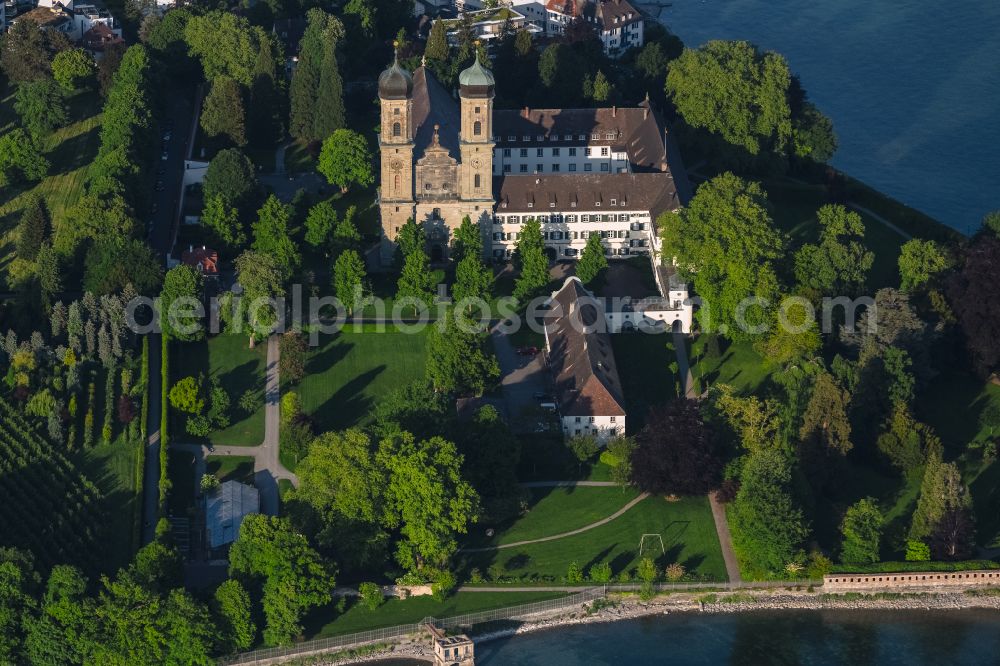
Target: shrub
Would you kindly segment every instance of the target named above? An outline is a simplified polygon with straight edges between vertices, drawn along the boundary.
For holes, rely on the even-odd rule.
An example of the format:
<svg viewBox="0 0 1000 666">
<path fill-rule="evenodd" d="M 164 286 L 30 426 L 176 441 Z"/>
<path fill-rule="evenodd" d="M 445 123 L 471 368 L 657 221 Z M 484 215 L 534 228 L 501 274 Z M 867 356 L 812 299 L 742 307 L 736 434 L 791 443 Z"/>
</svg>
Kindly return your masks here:
<svg viewBox="0 0 1000 666">
<path fill-rule="evenodd" d="M 657 580 L 658 572 L 655 563 L 651 558 L 646 557 L 640 561 L 637 572 L 639 579 L 645 583 L 651 584 Z"/>
<path fill-rule="evenodd" d="M 435 599 L 440 602 L 449 596 L 457 584 L 457 578 L 452 572 L 445 570 L 440 572 L 436 579 L 432 584 L 432 593 Z"/>
<path fill-rule="evenodd" d="M 590 581 L 603 584 L 609 583 L 612 577 L 612 572 L 610 564 L 606 563 L 592 565 L 588 573 L 588 577 Z"/>
<path fill-rule="evenodd" d="M 680 581 L 686 573 L 686 571 L 683 565 L 675 562 L 667 566 L 665 570 L 665 575 L 668 581 L 673 582 Z"/>
<path fill-rule="evenodd" d="M 820 579 L 832 571 L 833 562 L 819 551 L 813 551 L 809 556 L 807 567 L 807 577 L 814 580 Z"/>
<path fill-rule="evenodd" d="M 566 579 L 568 583 L 579 583 L 583 582 L 583 573 L 579 565 L 576 561 L 570 562 L 567 572 Z"/>
<path fill-rule="evenodd" d="M 384 598 L 381 587 L 375 583 L 369 582 L 360 583 L 359 589 L 360 595 L 363 603 L 368 609 L 374 611 L 383 604 Z"/>
<path fill-rule="evenodd" d="M 501 563 L 497 562 L 490 565 L 487 569 L 487 575 L 490 580 L 494 582 L 500 581 L 506 573 L 505 568 Z"/>
<path fill-rule="evenodd" d="M 202 475 L 200 482 L 200 488 L 203 493 L 206 493 L 211 491 L 218 487 L 220 483 L 218 477 L 213 474 L 207 473 Z"/>
<path fill-rule="evenodd" d="M 907 541 L 905 557 L 906 561 L 917 562 L 922 562 L 929 561 L 931 555 L 929 546 L 921 540 L 911 539 Z"/>
<path fill-rule="evenodd" d="M 473 568 L 470 572 L 470 583 L 478 584 L 483 582 L 483 577 L 481 571 L 477 568 Z"/>
</svg>

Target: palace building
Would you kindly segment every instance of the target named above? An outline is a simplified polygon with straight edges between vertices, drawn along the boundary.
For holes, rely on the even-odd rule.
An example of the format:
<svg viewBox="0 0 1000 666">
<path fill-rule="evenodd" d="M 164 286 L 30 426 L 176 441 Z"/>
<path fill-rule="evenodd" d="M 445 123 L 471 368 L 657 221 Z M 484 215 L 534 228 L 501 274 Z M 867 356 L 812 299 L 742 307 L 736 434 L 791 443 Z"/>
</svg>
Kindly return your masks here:
<svg viewBox="0 0 1000 666">
<path fill-rule="evenodd" d="M 657 249 L 654 222 L 662 212 L 679 208 L 690 198 L 690 188 L 675 144 L 648 100 L 635 108 L 494 110 L 495 78 L 478 60 L 460 75 L 457 101 L 425 66 L 410 74 L 396 61 L 380 75 L 378 86 L 381 109 L 381 182 L 379 202 L 383 234 L 381 261 L 387 264 L 392 260 L 397 232 L 411 218 L 424 225 L 432 262 L 447 261 L 453 232 L 466 215 L 479 223 L 484 235 L 484 251 L 487 257 L 510 258 L 524 222 L 534 217 L 540 221 L 550 259 L 578 257 L 590 235 L 599 233 L 609 257 L 647 254 Z"/>
</svg>

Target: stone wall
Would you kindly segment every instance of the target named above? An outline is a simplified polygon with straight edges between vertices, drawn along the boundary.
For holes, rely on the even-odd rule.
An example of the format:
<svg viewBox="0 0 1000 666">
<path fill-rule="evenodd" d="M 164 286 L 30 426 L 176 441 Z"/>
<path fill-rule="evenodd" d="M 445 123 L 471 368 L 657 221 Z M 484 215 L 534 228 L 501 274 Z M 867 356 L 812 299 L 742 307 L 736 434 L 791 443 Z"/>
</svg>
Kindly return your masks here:
<svg viewBox="0 0 1000 666">
<path fill-rule="evenodd" d="M 827 592 L 922 588 L 970 588 L 994 586 L 1000 586 L 1000 570 L 976 570 L 974 571 L 946 572 L 894 572 L 875 574 L 832 574 L 824 576 L 823 591 Z"/>
</svg>

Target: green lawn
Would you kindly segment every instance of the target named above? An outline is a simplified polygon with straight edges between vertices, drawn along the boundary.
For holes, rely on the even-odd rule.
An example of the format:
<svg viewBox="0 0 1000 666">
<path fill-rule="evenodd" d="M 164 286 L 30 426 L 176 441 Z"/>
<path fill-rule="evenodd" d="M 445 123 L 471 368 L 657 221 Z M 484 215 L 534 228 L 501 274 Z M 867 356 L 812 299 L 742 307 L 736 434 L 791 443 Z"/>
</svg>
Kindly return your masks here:
<svg viewBox="0 0 1000 666">
<path fill-rule="evenodd" d="M 299 391 L 304 412 L 316 420 L 317 431 L 322 432 L 366 425 L 371 421 L 373 408 L 387 394 L 424 377 L 426 333 L 408 334 L 390 329 L 382 333 L 370 331 L 353 332 L 353 326 L 347 326 L 345 330 L 321 339 L 321 345 L 311 351 L 306 367 L 306 376 L 294 390 Z"/>
<path fill-rule="evenodd" d="M 528 582 L 557 582 L 562 580 L 570 563 L 575 561 L 585 570 L 600 562 L 608 562 L 616 576 L 625 571 L 633 571 L 639 562 L 639 545 L 644 534 L 658 534 L 662 539 L 665 552 L 660 551 L 658 538 L 654 543 L 646 537 L 643 556 L 654 556 L 660 566 L 679 561 L 692 575 L 709 580 L 726 580 L 725 568 L 707 498 L 694 497 L 670 503 L 661 497 L 649 497 L 612 522 L 581 534 L 557 540 L 490 552 L 460 554 L 466 575 L 474 567 L 485 573 L 491 564 L 498 563 L 505 567 L 508 576 Z M 556 525 L 555 532 L 564 531 Z"/>
<path fill-rule="evenodd" d="M 261 341 L 254 349 L 248 349 L 248 337 L 241 335 L 223 335 L 213 336 L 206 341 L 177 344 L 171 355 L 173 365 L 172 378 L 173 383 L 184 377 L 205 373 L 211 378 L 218 378 L 229 396 L 231 403 L 230 411 L 231 425 L 227 428 L 213 433 L 207 438 L 214 446 L 257 446 L 263 441 L 264 425 L 263 391 L 264 387 L 267 345 Z M 240 398 L 247 390 L 256 390 L 259 395 L 259 408 L 249 415 L 243 412 L 239 405 Z M 174 418 L 173 439 L 180 441 L 198 441 L 185 432 L 183 419 Z"/>
<path fill-rule="evenodd" d="M 559 593 L 524 592 L 510 593 L 489 593 L 468 592 L 456 594 L 440 603 L 429 596 L 415 597 L 406 600 L 389 599 L 380 607 L 374 611 L 369 610 L 356 600 L 349 599 L 347 611 L 330 620 L 328 619 L 337 613 L 333 605 L 315 610 L 304 621 L 307 639 L 322 638 L 418 622 L 427 617 L 442 619 L 464 614 L 559 598 L 566 595 Z"/>
<path fill-rule="evenodd" d="M 195 457 L 192 453 L 170 449 L 168 453 L 168 476 L 172 484 L 168 499 L 169 513 L 178 516 L 186 516 L 189 508 L 193 505 L 195 489 Z"/>
<path fill-rule="evenodd" d="M 700 392 L 717 383 L 729 384 L 741 393 L 750 393 L 762 386 L 770 376 L 770 370 L 766 365 L 763 358 L 753 348 L 752 342 L 732 343 L 722 337 L 718 338 L 720 355 L 714 358 L 709 356 L 708 335 L 701 334 L 691 343 L 690 360 L 696 389 Z"/>
<path fill-rule="evenodd" d="M 95 92 L 75 94 L 69 101 L 69 115 L 73 122 L 57 130 L 45 139 L 45 152 L 50 164 L 49 176 L 30 187 L 16 186 L 6 187 L 0 190 L 0 270 L 4 279 L 9 274 L 8 284 L 15 282 L 28 273 L 30 267 L 14 257 L 15 230 L 19 214 L 29 193 L 37 193 L 47 201 L 55 229 L 61 224 L 68 209 L 74 205 L 83 194 L 87 168 L 97 154 L 100 143 L 101 100 Z M 13 92 L 0 100 L 0 134 L 13 127 Z"/>
<path fill-rule="evenodd" d="M 932 426 L 948 447 L 957 450 L 964 450 L 970 442 L 985 440 L 992 433 L 979 421 L 987 405 L 992 404 L 1000 407 L 1000 386 L 986 382 L 970 373 L 948 372 L 937 376 L 922 390 L 916 411 L 920 419 Z M 993 436 L 1000 435 L 1000 432 L 993 432 Z"/>
<path fill-rule="evenodd" d="M 624 490 L 615 487 L 580 487 L 571 488 L 529 488 L 528 510 L 517 519 L 498 526 L 474 525 L 466 545 L 472 547 L 500 545 L 543 537 L 578 529 L 614 514 L 640 493 L 632 487 Z M 491 538 L 484 533 L 488 527 L 495 528 L 496 534 Z"/>
<path fill-rule="evenodd" d="M 220 482 L 233 480 L 245 483 L 252 483 L 254 476 L 254 458 L 250 456 L 207 456 L 206 461 L 206 473 L 215 475 Z"/>
<path fill-rule="evenodd" d="M 110 558 L 103 570 L 110 572 L 127 565 L 140 544 L 135 542 L 138 532 L 137 527 L 142 519 L 142 497 L 137 491 L 137 481 L 142 478 L 137 469 L 140 462 L 141 444 L 127 444 L 123 438 L 109 444 L 100 444 L 92 448 L 77 452 L 74 456 L 82 468 L 101 490 L 104 496 L 104 513 L 110 523 L 108 551 Z"/>
<path fill-rule="evenodd" d="M 664 404 L 677 396 L 676 377 L 670 366 L 677 361 L 672 334 L 648 334 L 637 332 L 630 334 L 610 335 L 612 347 L 624 393 L 628 417 L 626 422 L 627 430 L 631 433 L 638 432 L 644 424 L 646 416 L 651 408 Z"/>
<path fill-rule="evenodd" d="M 611 468 L 600 462 L 596 457 L 586 463 L 581 463 L 566 446 L 561 434 L 542 433 L 521 435 L 521 454 L 517 470 L 518 479 L 522 481 L 584 480 L 599 481 L 610 481 Z"/>
</svg>

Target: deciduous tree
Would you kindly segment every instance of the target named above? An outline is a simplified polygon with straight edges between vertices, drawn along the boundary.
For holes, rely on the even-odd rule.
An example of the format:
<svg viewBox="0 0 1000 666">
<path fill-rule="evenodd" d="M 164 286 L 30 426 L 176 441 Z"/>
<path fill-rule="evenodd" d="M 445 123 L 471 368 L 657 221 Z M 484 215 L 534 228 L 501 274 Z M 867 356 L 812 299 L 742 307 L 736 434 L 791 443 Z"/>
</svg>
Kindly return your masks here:
<svg viewBox="0 0 1000 666">
<path fill-rule="evenodd" d="M 865 498 L 860 500 L 848 509 L 841 525 L 841 531 L 843 538 L 841 549 L 841 561 L 846 564 L 861 565 L 877 563 L 880 558 L 880 542 L 883 518 L 875 500 L 871 498 Z"/>
<path fill-rule="evenodd" d="M 591 232 L 579 261 L 576 267 L 576 274 L 584 284 L 589 284 L 599 275 L 601 271 L 607 268 L 608 264 L 605 254 L 605 249 L 601 241 L 599 232 Z"/>
<path fill-rule="evenodd" d="M 821 229 L 819 244 L 806 244 L 795 255 L 795 273 L 797 282 L 802 286 L 824 296 L 853 296 L 862 292 L 875 255 L 864 246 L 865 228 L 861 216 L 841 205 L 828 205 L 819 209 L 817 216 Z"/>
<path fill-rule="evenodd" d="M 323 142 L 319 160 L 318 169 L 330 183 L 339 186 L 345 194 L 352 185 L 367 187 L 375 181 L 372 169 L 372 156 L 366 138 L 350 129 L 338 129 Z"/>
<path fill-rule="evenodd" d="M 487 332 L 476 329 L 482 325 L 468 320 L 460 313 L 454 312 L 444 316 L 430 330 L 427 343 L 426 375 L 435 390 L 449 394 L 481 396 L 500 376 L 499 364 L 489 347 Z"/>
<path fill-rule="evenodd" d="M 349 315 L 353 313 L 357 300 L 360 296 L 366 274 L 364 263 L 359 254 L 354 250 L 346 250 L 340 254 L 335 262 L 333 272 L 333 287 L 336 298 L 340 300 Z"/>
<path fill-rule="evenodd" d="M 902 291 L 911 291 L 926 284 L 954 265 L 949 253 L 940 245 L 933 240 L 913 239 L 903 245 L 898 262 Z"/>
<path fill-rule="evenodd" d="M 92 77 L 96 71 L 96 66 L 92 57 L 81 48 L 73 48 L 56 54 L 52 62 L 52 74 L 57 83 L 66 91 L 72 92 Z"/>
<path fill-rule="evenodd" d="M 280 269 L 285 280 L 289 278 L 299 266 L 301 259 L 297 246 L 291 237 L 289 228 L 290 214 L 288 207 L 271 194 L 258 213 L 258 220 L 253 225 L 253 249 L 256 253 L 270 255 Z"/>
<path fill-rule="evenodd" d="M 665 213 L 658 221 L 664 256 L 675 259 L 683 270 L 693 270 L 694 289 L 704 301 L 697 315 L 704 329 L 723 333 L 734 340 L 749 340 L 760 334 L 773 319 L 766 303 L 773 304 L 778 294 L 779 283 L 774 264 L 784 254 L 785 241 L 770 217 L 767 199 L 759 184 L 747 182 L 730 173 L 725 173 L 700 186 L 689 205 L 677 212 Z"/>
<path fill-rule="evenodd" d="M 160 325 L 164 334 L 175 340 L 188 341 L 201 340 L 204 336 L 203 318 L 196 314 L 196 304 L 201 302 L 203 295 L 203 280 L 200 272 L 185 264 L 180 264 L 167 272 L 164 277 L 160 298 Z"/>
<path fill-rule="evenodd" d="M 36 142 L 22 128 L 15 128 L 0 137 L 0 186 L 21 181 L 39 181 L 45 177 L 49 168 L 49 162 L 42 154 Z"/>
<path fill-rule="evenodd" d="M 983 235 L 976 238 L 965 253 L 963 266 L 949 282 L 947 292 L 964 339 L 966 348 L 977 371 L 986 376 L 1000 367 L 1000 315 L 1000 309 L 996 305 L 1000 300 L 1000 238 L 990 235 Z"/>
<path fill-rule="evenodd" d="M 246 122 L 242 92 L 239 85 L 232 79 L 227 76 L 221 75 L 212 80 L 210 92 L 205 98 L 200 118 L 200 125 L 209 137 L 225 136 L 235 145 L 241 147 L 246 146 Z"/>
<path fill-rule="evenodd" d="M 715 448 L 712 432 L 702 419 L 698 403 L 692 400 L 678 399 L 650 411 L 644 427 L 636 437 L 636 446 L 631 459 L 632 481 L 639 489 L 656 494 L 675 495 L 703 495 L 716 488 L 721 480 L 722 462 Z"/>
<path fill-rule="evenodd" d="M 19 85 L 16 92 L 14 105 L 23 125 L 36 141 L 40 142 L 54 130 L 67 124 L 69 118 L 63 89 L 52 78 L 44 78 Z"/>
<path fill-rule="evenodd" d="M 513 295 L 517 300 L 525 300 L 536 293 L 547 285 L 549 281 L 548 260 L 544 250 L 544 243 L 539 220 L 532 218 L 524 223 L 521 230 L 521 235 L 516 244 L 516 264 L 521 272 L 516 280 Z"/>
</svg>

